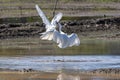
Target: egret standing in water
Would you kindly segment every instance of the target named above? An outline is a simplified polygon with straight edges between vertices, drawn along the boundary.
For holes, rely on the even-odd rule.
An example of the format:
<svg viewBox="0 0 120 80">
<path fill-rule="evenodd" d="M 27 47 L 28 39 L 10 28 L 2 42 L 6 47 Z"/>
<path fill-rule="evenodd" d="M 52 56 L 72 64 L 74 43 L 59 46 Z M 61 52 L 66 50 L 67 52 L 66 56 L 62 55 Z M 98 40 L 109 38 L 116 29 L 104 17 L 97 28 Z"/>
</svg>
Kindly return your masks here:
<svg viewBox="0 0 120 80">
<path fill-rule="evenodd" d="M 50 22 L 47 18 L 43 12 L 39 7 L 37 4 L 36 6 L 35 6 L 37 11 L 39 15 L 42 19 L 42 20 L 45 25 L 46 31 L 42 33 L 40 34 L 42 34 L 41 39 L 44 40 L 52 40 L 56 42 L 57 44 L 58 42 L 58 47 L 60 48 L 64 48 L 74 46 L 79 46 L 80 42 L 79 38 L 78 38 L 77 34 L 73 33 L 70 35 L 68 35 L 61 30 L 62 26 L 59 22 L 62 17 L 62 13 L 57 13 L 59 14 L 55 15 L 51 22 L 50 24 Z M 56 30 L 57 26 L 59 29 L 60 30 Z"/>
</svg>

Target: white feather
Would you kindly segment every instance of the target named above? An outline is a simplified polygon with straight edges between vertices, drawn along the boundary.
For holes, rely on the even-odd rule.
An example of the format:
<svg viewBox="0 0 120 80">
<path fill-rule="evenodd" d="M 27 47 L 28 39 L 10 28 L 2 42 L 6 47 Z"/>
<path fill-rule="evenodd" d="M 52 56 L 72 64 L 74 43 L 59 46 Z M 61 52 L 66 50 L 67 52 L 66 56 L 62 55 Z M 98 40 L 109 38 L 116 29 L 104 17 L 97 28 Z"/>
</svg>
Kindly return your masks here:
<svg viewBox="0 0 120 80">
<path fill-rule="evenodd" d="M 39 7 L 38 5 L 35 5 L 37 11 L 42 20 L 45 25 L 51 25 L 49 20 L 48 20 L 46 16 L 43 12 Z M 46 26 L 47 29 L 49 26 Z"/>
<path fill-rule="evenodd" d="M 59 22 L 61 19 L 63 14 L 61 13 L 57 13 L 59 14 L 55 15 L 51 22 L 51 24 L 56 26 L 56 22 Z"/>
<path fill-rule="evenodd" d="M 57 13 L 59 14 L 55 15 L 51 22 L 51 24 L 45 15 L 39 7 L 38 5 L 34 6 L 36 7 L 36 11 L 37 10 L 39 15 L 42 19 L 43 23 L 45 23 L 46 27 L 46 31 L 42 33 L 41 32 L 42 36 L 40 38 L 43 40 L 52 40 L 57 43 L 59 48 L 64 48 L 74 46 L 78 46 L 80 43 L 80 41 L 77 35 L 78 34 L 73 33 L 70 35 L 68 35 L 61 30 L 62 26 L 59 22 L 62 17 L 63 14 L 61 13 Z M 59 31 L 56 30 L 56 26 L 60 27 L 59 28 Z"/>
<path fill-rule="evenodd" d="M 53 31 L 51 31 L 43 33 L 41 37 L 39 37 L 43 40 L 52 40 L 53 38 Z"/>
</svg>

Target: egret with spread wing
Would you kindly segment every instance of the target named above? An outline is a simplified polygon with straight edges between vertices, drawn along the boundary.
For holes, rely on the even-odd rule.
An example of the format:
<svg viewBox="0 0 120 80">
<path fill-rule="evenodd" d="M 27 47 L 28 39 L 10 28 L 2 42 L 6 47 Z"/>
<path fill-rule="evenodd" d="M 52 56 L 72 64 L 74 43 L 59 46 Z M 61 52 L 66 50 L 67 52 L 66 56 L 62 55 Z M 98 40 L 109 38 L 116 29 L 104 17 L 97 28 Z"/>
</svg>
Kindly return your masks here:
<svg viewBox="0 0 120 80">
<path fill-rule="evenodd" d="M 53 36 L 53 41 L 57 42 L 58 43 L 58 47 L 63 48 L 75 46 L 79 46 L 80 45 L 80 41 L 78 36 L 76 35 L 78 34 L 73 33 L 70 35 L 67 34 L 62 31 L 62 26 L 58 21 L 57 25 L 59 26 L 59 33 L 56 33 L 58 34 Z"/>
<path fill-rule="evenodd" d="M 56 22 L 59 22 L 62 17 L 62 13 L 57 13 L 59 14 L 55 15 L 51 22 L 50 24 L 50 22 L 47 18 L 46 16 L 43 12 L 39 7 L 38 5 L 35 5 L 37 11 L 42 20 L 45 25 L 46 31 L 42 33 L 40 34 L 42 34 L 41 39 L 44 40 L 52 40 L 53 38 L 53 34 L 56 29 Z"/>
<path fill-rule="evenodd" d="M 47 18 L 43 12 L 39 7 L 37 4 L 36 6 L 35 6 L 37 11 L 39 15 L 42 19 L 42 20 L 45 25 L 46 31 L 42 33 L 41 39 L 44 40 L 52 40 L 58 44 L 58 47 L 63 48 L 74 46 L 78 46 L 80 43 L 80 41 L 77 35 L 78 34 L 73 33 L 70 35 L 68 35 L 61 30 L 62 26 L 59 22 L 62 17 L 62 13 L 57 13 L 59 14 L 55 15 L 51 22 L 50 24 L 50 22 Z M 59 27 L 59 30 L 56 30 L 57 26 Z"/>
</svg>

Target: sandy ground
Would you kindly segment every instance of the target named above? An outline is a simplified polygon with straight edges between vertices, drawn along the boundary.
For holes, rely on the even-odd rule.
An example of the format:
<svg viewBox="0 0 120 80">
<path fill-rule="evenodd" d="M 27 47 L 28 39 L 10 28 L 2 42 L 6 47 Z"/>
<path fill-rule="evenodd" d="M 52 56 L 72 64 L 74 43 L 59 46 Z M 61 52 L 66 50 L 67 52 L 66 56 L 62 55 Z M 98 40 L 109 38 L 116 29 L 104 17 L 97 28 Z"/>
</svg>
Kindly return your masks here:
<svg viewBox="0 0 120 80">
<path fill-rule="evenodd" d="M 72 72 L 67 73 L 67 72 L 60 73 L 46 72 L 23 72 L 9 71 L 1 71 L 0 74 L 0 80 L 57 80 L 58 76 L 61 77 L 62 77 L 63 80 L 69 80 L 67 79 L 74 80 L 76 79 L 74 78 L 78 78 L 78 80 L 120 80 L 120 74 L 110 73 L 107 74 L 103 73 L 98 73 L 84 72 L 76 73 L 75 71 L 74 73 Z M 61 75 L 63 76 L 60 76 Z"/>
<path fill-rule="evenodd" d="M 49 73 L 39 72 L 34 72 L 26 73 L 18 72 L 14 72 L 10 71 L 12 72 L 0 72 L 0 80 L 56 80 L 57 74 L 53 73 Z"/>
</svg>

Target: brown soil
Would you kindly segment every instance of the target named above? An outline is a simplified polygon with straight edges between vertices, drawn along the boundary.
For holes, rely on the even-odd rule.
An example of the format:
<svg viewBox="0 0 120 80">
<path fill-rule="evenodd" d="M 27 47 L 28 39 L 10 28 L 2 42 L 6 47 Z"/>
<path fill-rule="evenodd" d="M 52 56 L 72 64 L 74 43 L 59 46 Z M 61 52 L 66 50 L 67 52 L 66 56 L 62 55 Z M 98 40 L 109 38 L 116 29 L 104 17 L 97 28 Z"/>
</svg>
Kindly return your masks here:
<svg viewBox="0 0 120 80">
<path fill-rule="evenodd" d="M 120 23 L 120 18 L 118 17 L 115 17 L 111 18 L 102 18 L 92 19 L 78 20 L 66 21 L 62 21 L 61 23 L 63 26 L 63 31 L 69 34 L 70 33 L 78 33 L 82 36 L 89 37 L 95 36 L 97 37 L 97 35 L 94 35 L 98 33 L 99 33 L 98 37 L 101 38 L 120 38 L 120 25 L 119 21 Z M 40 36 L 40 33 L 45 31 L 45 27 L 44 27 L 45 25 L 41 23 L 37 22 L 33 22 L 35 23 L 14 23 L 4 24 L 0 24 L 0 39 L 12 38 L 25 37 L 31 37 Z M 106 35 L 104 34 L 107 33 Z M 91 33 L 95 33 L 93 34 Z"/>
<path fill-rule="evenodd" d="M 99 72 L 97 72 L 98 73 L 94 73 L 94 71 L 89 71 L 91 72 L 87 71 L 84 71 L 80 72 L 71 70 L 67 71 L 63 71 L 62 73 L 60 72 L 61 73 L 47 72 L 41 72 L 37 71 L 31 72 L 24 72 L 12 71 L 8 70 L 0 71 L 0 79 L 3 80 L 56 80 L 59 75 L 64 74 L 63 79 L 66 78 L 74 78 L 79 76 L 80 80 L 95 80 L 99 79 L 110 80 L 119 80 L 120 78 L 120 73 L 115 73 L 113 72 L 119 69 L 112 69 L 110 73 L 103 72 L 101 73 L 100 71 L 99 73 L 100 69 L 99 70 L 95 70 Z M 109 70 L 108 69 L 104 69 L 104 70 L 105 71 Z M 103 70 L 102 68 L 101 71 L 102 69 Z"/>
</svg>

